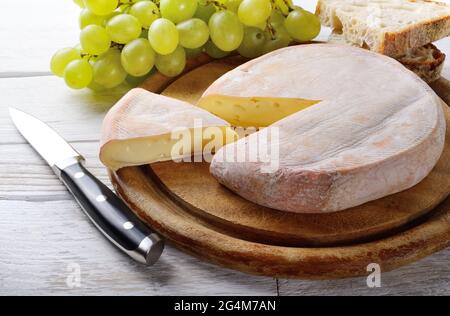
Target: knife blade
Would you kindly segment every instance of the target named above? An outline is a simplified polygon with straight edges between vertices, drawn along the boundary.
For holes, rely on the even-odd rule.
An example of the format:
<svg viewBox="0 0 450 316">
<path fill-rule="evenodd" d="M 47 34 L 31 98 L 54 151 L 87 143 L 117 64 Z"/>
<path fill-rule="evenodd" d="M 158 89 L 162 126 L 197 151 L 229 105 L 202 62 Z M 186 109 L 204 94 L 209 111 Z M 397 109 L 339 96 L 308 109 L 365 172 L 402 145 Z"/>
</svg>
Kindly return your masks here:
<svg viewBox="0 0 450 316">
<path fill-rule="evenodd" d="M 11 119 L 21 134 L 49 165 L 75 198 L 87 216 L 107 238 L 128 255 L 139 262 L 150 265 L 156 262 L 164 249 L 164 243 L 163 239 L 141 222 L 139 218 L 129 209 L 127 205 L 104 184 L 96 178 L 83 166 L 84 158 L 56 132 L 45 123 L 30 115 L 14 108 L 10 108 L 9 111 Z"/>
</svg>

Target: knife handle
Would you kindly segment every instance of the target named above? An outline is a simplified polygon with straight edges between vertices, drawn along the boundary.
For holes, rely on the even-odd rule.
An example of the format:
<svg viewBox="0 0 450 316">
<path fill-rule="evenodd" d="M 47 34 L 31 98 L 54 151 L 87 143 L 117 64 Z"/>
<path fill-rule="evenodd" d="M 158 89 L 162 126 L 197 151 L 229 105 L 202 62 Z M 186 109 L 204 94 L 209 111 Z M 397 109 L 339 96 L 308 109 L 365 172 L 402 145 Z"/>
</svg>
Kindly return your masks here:
<svg viewBox="0 0 450 316">
<path fill-rule="evenodd" d="M 136 260 L 147 265 L 151 265 L 157 261 L 163 251 L 164 243 L 162 239 L 141 222 L 139 218 L 130 210 L 126 204 L 105 185 L 91 174 L 80 162 L 64 167 L 60 172 L 60 178 L 74 196 L 86 214 L 91 220 L 103 233 L 107 237 L 122 250 Z"/>
</svg>

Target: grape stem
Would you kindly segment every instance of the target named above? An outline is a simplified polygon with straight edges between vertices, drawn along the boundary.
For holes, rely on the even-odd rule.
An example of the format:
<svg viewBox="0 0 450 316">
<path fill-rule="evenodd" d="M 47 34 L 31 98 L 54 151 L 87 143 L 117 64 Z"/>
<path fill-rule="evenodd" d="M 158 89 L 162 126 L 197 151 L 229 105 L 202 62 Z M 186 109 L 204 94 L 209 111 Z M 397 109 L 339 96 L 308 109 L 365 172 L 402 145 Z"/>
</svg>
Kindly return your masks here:
<svg viewBox="0 0 450 316">
<path fill-rule="evenodd" d="M 134 4 L 135 0 L 120 0 L 118 3 L 117 7 L 116 9 L 120 8 L 122 6 L 126 6 L 124 10 L 123 11 L 125 14 L 127 10 Z"/>
<path fill-rule="evenodd" d="M 112 42 L 111 44 L 111 48 L 116 47 L 120 50 L 122 50 L 125 45 L 123 44 L 115 43 L 117 42 Z"/>
<path fill-rule="evenodd" d="M 212 4 L 216 7 L 222 10 L 227 10 L 227 8 L 224 4 L 219 2 L 220 1 L 212 0 L 206 0 L 206 5 Z"/>
<path fill-rule="evenodd" d="M 94 55 L 86 53 L 81 53 L 80 55 L 83 59 L 87 57 L 87 59 L 89 62 L 91 58 L 95 58 L 99 56 L 98 55 Z M 113 42 L 112 41 L 110 48 L 112 48 L 116 47 L 121 51 L 125 45 L 124 44 L 120 44 Z"/>
<path fill-rule="evenodd" d="M 80 55 L 83 60 L 86 56 L 87 57 L 87 61 L 89 61 L 92 59 L 90 58 L 95 58 L 99 56 L 97 55 L 93 55 L 86 53 L 81 53 Z"/>
<path fill-rule="evenodd" d="M 275 0 L 271 0 L 272 6 L 274 8 L 278 9 L 278 10 L 283 16 L 287 17 L 289 13 L 295 10 L 295 8 L 294 8 L 291 0 L 278 0 L 279 3 L 281 1 L 283 5 L 281 5 Z"/>
<path fill-rule="evenodd" d="M 292 6 L 292 2 L 288 0 L 283 0 L 283 1 L 287 7 L 289 11 L 289 12 L 294 11 L 294 7 Z"/>
<path fill-rule="evenodd" d="M 276 32 L 272 25 L 269 21 L 269 19 L 266 23 L 266 27 L 270 35 L 272 40 L 275 40 L 275 34 Z"/>
</svg>

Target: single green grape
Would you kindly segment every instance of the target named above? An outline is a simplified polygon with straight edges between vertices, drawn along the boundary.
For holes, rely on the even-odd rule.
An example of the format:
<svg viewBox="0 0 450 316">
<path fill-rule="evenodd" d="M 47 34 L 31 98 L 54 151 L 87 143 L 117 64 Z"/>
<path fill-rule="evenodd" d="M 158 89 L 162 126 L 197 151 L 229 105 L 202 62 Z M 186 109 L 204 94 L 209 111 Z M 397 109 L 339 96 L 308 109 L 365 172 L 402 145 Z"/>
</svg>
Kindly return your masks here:
<svg viewBox="0 0 450 316">
<path fill-rule="evenodd" d="M 164 75 L 168 77 L 174 77 L 182 73 L 185 67 L 186 63 L 186 55 L 183 47 L 179 46 L 171 54 L 165 55 L 157 55 L 155 61 L 155 65 L 159 72 Z"/>
<path fill-rule="evenodd" d="M 111 41 L 106 31 L 103 27 L 96 25 L 88 25 L 81 31 L 80 36 L 80 43 L 83 51 L 89 54 L 94 55 L 100 55 L 106 52 L 109 48 L 111 44 Z"/>
<path fill-rule="evenodd" d="M 209 56 L 213 58 L 218 59 L 225 57 L 230 54 L 228 53 L 230 52 L 226 52 L 217 47 L 212 41 L 208 41 L 205 45 L 205 51 Z"/>
<path fill-rule="evenodd" d="M 129 14 L 120 14 L 113 17 L 107 22 L 106 26 L 106 30 L 111 40 L 117 43 L 121 44 L 125 44 L 139 37 L 142 29 L 139 20 L 135 17 Z"/>
<path fill-rule="evenodd" d="M 132 6 L 131 7 L 129 13 L 130 14 L 136 17 L 144 28 L 148 28 L 152 23 L 154 21 L 160 17 L 160 14 L 159 9 L 156 5 L 156 4 L 151 1 L 139 1 L 141 2 L 137 2 Z"/>
<path fill-rule="evenodd" d="M 194 15 L 194 18 L 198 18 L 202 20 L 207 23 L 208 23 L 210 18 L 216 11 L 216 7 L 212 3 L 208 3 L 205 5 L 203 5 L 199 3 L 199 4 L 196 11 Z"/>
<path fill-rule="evenodd" d="M 177 29 L 174 23 L 167 19 L 163 18 L 159 18 L 152 23 L 149 29 L 148 34 L 148 38 L 152 47 L 158 54 L 163 55 L 169 54 L 175 51 L 179 43 L 179 34 Z"/>
<path fill-rule="evenodd" d="M 116 10 L 109 14 L 110 15 L 105 16 L 105 23 L 104 21 L 103 25 L 105 28 L 107 24 L 109 20 L 110 20 L 114 17 L 118 15 L 123 14 L 117 10 Z"/>
<path fill-rule="evenodd" d="M 155 53 L 147 39 L 140 38 L 136 39 L 125 45 L 121 53 L 121 62 L 123 67 L 127 72 L 129 74 L 136 77 L 140 77 L 145 75 L 153 68 L 155 59 Z"/>
<path fill-rule="evenodd" d="M 237 50 L 239 54 L 245 57 L 250 58 L 254 58 L 261 55 L 263 52 L 264 45 L 266 41 L 264 33 L 261 29 L 254 27 L 246 27 L 244 31 L 244 36 L 243 40 L 241 44 Z"/>
<path fill-rule="evenodd" d="M 80 53 L 76 48 L 66 47 L 68 48 L 63 48 L 58 50 L 52 57 L 50 64 L 51 72 L 57 76 L 62 77 L 64 76 L 64 71 L 68 63 L 69 63 L 74 60 L 81 59 Z"/>
<path fill-rule="evenodd" d="M 88 9 L 84 9 L 80 11 L 79 20 L 79 25 L 80 29 L 82 29 L 87 26 L 90 25 L 96 25 L 103 26 L 106 20 L 105 16 L 100 16 L 96 15 L 89 10 Z"/>
<path fill-rule="evenodd" d="M 315 38 L 319 34 L 321 29 L 321 25 L 320 21 L 318 17 L 312 13 L 302 9 L 298 10 L 291 11 L 286 19 L 285 24 L 286 29 L 292 38 L 298 41 L 303 42 L 310 41 Z"/>
<path fill-rule="evenodd" d="M 210 37 L 214 44 L 223 51 L 232 51 L 238 48 L 242 41 L 244 33 L 244 28 L 237 15 L 229 10 L 222 10 L 217 12 L 212 15 L 209 21 Z"/>
<path fill-rule="evenodd" d="M 201 54 L 203 51 L 204 50 L 204 46 L 202 46 L 200 47 L 191 49 L 189 48 L 185 48 L 186 58 L 189 59 L 194 58 Z"/>
<path fill-rule="evenodd" d="M 256 26 L 260 25 L 266 21 L 270 16 L 272 12 L 272 6 L 270 0 L 243 0 L 239 7 L 238 12 L 239 20 L 244 24 L 248 26 Z"/>
<path fill-rule="evenodd" d="M 269 18 L 269 22 L 273 27 L 284 26 L 285 21 L 285 17 L 284 16 L 280 11 L 276 10 L 274 10 Z"/>
<path fill-rule="evenodd" d="M 109 89 L 113 88 L 121 84 L 125 80 L 127 73 L 123 67 L 121 63 L 121 55 L 120 51 L 112 47 L 108 52 L 98 58 L 93 64 L 93 79 L 95 83 Z"/>
<path fill-rule="evenodd" d="M 285 27 L 281 25 L 277 27 L 273 27 L 274 33 L 275 34 L 271 34 L 268 30 L 265 32 L 266 41 L 264 45 L 263 52 L 266 53 L 282 48 L 286 47 L 292 42 L 292 38 L 291 37 L 285 28 Z"/>
<path fill-rule="evenodd" d="M 117 8 L 119 0 L 84 0 L 84 4 L 86 8 L 87 8 L 92 12 L 97 15 L 107 15 L 114 11 Z"/>
<path fill-rule="evenodd" d="M 162 17 L 170 20 L 176 24 L 185 20 L 189 19 L 193 17 L 197 9 L 198 4 L 198 0 L 160 0 L 160 11 Z"/>
<path fill-rule="evenodd" d="M 73 2 L 81 8 L 84 8 L 85 6 L 83 0 L 73 0 Z"/>
<path fill-rule="evenodd" d="M 180 45 L 186 48 L 197 48 L 202 46 L 206 43 L 209 38 L 209 29 L 207 24 L 202 20 L 197 18 L 193 18 L 180 23 L 176 26 L 179 34 L 179 39 Z"/>
<path fill-rule="evenodd" d="M 77 89 L 81 89 L 87 87 L 91 83 L 93 76 L 93 72 L 92 67 L 87 60 L 82 59 L 78 59 L 72 61 L 68 63 L 64 71 L 64 79 L 66 83 L 70 88 Z"/>
</svg>

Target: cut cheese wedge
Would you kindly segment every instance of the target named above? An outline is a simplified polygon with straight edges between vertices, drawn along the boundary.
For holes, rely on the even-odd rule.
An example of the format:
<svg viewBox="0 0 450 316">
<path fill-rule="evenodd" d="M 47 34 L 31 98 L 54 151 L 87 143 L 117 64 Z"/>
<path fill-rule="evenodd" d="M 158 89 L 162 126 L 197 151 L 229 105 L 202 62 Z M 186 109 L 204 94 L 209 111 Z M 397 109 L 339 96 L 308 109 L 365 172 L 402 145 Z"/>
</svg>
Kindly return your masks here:
<svg viewBox="0 0 450 316">
<path fill-rule="evenodd" d="M 218 116 L 227 121 L 234 126 L 243 127 L 266 127 L 281 119 L 315 104 L 319 102 L 314 100 L 306 100 L 298 98 L 266 97 L 262 97 L 246 96 L 246 97 L 215 94 L 210 90 L 208 90 L 199 101 L 197 105 L 202 108 Z"/>
<path fill-rule="evenodd" d="M 236 133 L 230 128 L 228 123 L 206 111 L 184 102 L 149 92 L 138 88 L 130 91 L 108 112 L 103 122 L 100 155 L 101 162 L 114 171 L 123 167 L 147 164 L 160 161 L 177 160 L 197 155 L 202 155 L 206 145 L 213 152 L 228 142 L 234 142 L 237 138 Z"/>
<path fill-rule="evenodd" d="M 446 127 L 441 100 L 424 82 L 393 59 L 358 48 L 327 44 L 315 44 L 290 47 L 279 50 L 249 62 L 229 72 L 215 82 L 204 94 L 244 97 L 257 97 L 270 95 L 274 98 L 298 98 L 323 101 L 287 117 L 264 129 L 219 150 L 211 163 L 210 172 L 223 184 L 241 196 L 258 204 L 284 211 L 303 213 L 319 213 L 339 211 L 410 188 L 426 177 L 438 161 L 444 147 Z M 264 138 L 271 153 L 279 153 L 268 160 L 241 161 L 240 157 L 266 157 L 258 145 Z M 273 137 L 262 137 L 264 133 Z"/>
</svg>

